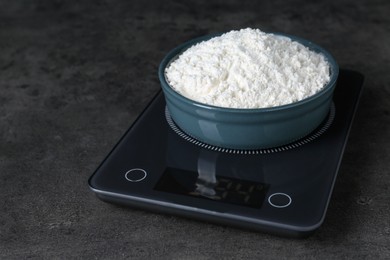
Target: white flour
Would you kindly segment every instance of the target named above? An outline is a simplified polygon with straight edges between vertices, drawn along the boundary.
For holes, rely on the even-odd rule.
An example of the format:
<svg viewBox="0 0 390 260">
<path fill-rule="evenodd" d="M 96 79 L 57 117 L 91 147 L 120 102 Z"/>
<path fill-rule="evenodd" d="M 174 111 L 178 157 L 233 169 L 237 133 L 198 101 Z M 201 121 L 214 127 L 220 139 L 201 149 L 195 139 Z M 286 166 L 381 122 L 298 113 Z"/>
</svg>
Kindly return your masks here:
<svg viewBox="0 0 390 260">
<path fill-rule="evenodd" d="M 278 106 L 298 101 L 317 93 L 330 79 L 330 69 L 328 63 L 323 55 L 311 51 L 303 45 L 288 38 L 265 33 L 257 29 L 247 29 L 232 31 L 193 46 L 184 52 L 166 68 L 166 78 L 171 87 L 179 93 L 188 98 L 199 102 L 220 107 L 241 108 L 261 108 Z"/>
</svg>

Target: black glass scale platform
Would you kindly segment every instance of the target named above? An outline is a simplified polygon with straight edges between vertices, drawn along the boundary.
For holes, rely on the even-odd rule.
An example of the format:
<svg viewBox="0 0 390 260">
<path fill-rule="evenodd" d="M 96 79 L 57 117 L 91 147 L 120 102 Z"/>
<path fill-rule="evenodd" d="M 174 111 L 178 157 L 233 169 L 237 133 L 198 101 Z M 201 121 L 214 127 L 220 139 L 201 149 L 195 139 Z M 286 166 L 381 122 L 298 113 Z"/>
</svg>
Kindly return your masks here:
<svg viewBox="0 0 390 260">
<path fill-rule="evenodd" d="M 310 135 L 289 145 L 267 149 L 250 151 L 225 149 L 204 144 L 188 136 L 179 129 L 169 117 L 162 92 L 158 93 L 101 164 L 89 180 L 89 186 L 101 200 L 170 214 L 174 214 L 221 224 L 242 227 L 254 230 L 292 236 L 305 236 L 311 234 L 323 223 L 359 99 L 363 83 L 363 76 L 357 72 L 341 69 L 334 95 L 332 107 L 326 120 Z"/>
</svg>

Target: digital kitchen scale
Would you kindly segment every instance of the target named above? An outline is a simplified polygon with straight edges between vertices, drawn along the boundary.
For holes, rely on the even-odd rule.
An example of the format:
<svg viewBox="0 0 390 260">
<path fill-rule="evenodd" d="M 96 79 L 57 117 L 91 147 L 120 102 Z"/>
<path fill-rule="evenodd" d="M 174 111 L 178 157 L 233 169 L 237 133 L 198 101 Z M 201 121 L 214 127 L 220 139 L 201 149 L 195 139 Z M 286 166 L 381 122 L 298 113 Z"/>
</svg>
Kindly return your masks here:
<svg viewBox="0 0 390 260">
<path fill-rule="evenodd" d="M 326 119 L 314 132 L 302 139 L 285 146 L 258 150 L 235 150 L 211 146 L 192 138 L 178 128 L 172 120 L 166 107 L 163 92 L 158 93 L 101 164 L 89 180 L 89 185 L 99 198 L 105 201 L 124 204 L 145 209 L 188 217 L 283 235 L 298 236 L 308 235 L 320 226 L 324 219 L 359 99 L 363 83 L 363 75 L 355 71 L 341 70 L 335 91 L 332 106 Z"/>
</svg>

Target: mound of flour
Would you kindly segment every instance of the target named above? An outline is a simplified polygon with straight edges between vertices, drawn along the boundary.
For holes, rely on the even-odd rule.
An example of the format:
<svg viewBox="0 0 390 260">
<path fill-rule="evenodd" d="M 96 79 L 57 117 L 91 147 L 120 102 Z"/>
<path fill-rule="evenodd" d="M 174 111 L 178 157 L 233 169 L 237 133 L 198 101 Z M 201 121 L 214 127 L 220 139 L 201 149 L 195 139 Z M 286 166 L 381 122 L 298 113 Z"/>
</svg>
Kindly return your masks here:
<svg viewBox="0 0 390 260">
<path fill-rule="evenodd" d="M 279 106 L 295 102 L 311 96 L 321 90 L 330 79 L 330 67 L 324 56 L 310 50 L 301 44 L 287 38 L 263 32 L 257 29 L 248 28 L 237 31 L 231 31 L 220 36 L 197 44 L 191 47 L 184 52 L 167 67 L 165 71 L 168 83 L 175 91 L 188 98 L 199 102 L 220 107 L 239 108 L 262 108 Z"/>
</svg>

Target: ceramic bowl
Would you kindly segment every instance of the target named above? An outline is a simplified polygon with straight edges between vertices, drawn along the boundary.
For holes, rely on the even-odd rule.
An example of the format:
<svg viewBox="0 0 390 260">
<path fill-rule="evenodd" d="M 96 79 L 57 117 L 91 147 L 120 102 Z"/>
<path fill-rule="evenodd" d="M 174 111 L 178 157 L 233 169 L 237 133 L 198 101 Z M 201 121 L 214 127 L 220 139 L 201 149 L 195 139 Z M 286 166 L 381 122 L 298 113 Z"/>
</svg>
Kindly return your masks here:
<svg viewBox="0 0 390 260">
<path fill-rule="evenodd" d="M 338 66 L 331 54 L 319 46 L 307 40 L 294 36 L 278 33 L 273 34 L 287 37 L 302 44 L 311 50 L 323 54 L 330 65 L 330 80 L 326 86 L 315 94 L 305 99 L 289 104 L 275 107 L 254 109 L 243 109 L 219 107 L 201 103 L 187 98 L 175 91 L 169 84 L 166 78 L 165 69 L 180 54 L 193 45 L 220 35 L 222 34 L 209 35 L 191 40 L 175 48 L 166 55 L 160 64 L 158 72 L 159 78 L 166 102 L 167 107 L 171 117 L 177 126 L 188 135 L 200 141 L 214 146 L 233 149 L 259 149 L 282 146 L 301 138 L 313 131 L 325 118 L 329 111 L 339 72 Z"/>
</svg>

